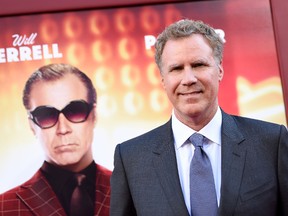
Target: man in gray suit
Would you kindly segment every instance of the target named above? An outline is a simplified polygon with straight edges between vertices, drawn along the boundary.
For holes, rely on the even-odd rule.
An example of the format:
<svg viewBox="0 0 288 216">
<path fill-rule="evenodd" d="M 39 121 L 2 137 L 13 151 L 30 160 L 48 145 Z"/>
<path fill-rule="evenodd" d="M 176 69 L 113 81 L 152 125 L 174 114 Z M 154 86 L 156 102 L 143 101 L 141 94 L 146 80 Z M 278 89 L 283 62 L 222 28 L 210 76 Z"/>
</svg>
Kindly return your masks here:
<svg viewBox="0 0 288 216">
<path fill-rule="evenodd" d="M 285 126 L 226 114 L 218 105 L 218 88 L 224 74 L 222 65 L 223 43 L 221 39 L 210 26 L 200 21 L 182 20 L 169 26 L 157 37 L 155 59 L 161 73 L 163 86 L 173 106 L 172 117 L 167 123 L 147 133 L 118 145 L 115 150 L 114 163 L 114 168 L 111 180 L 111 216 L 131 216 L 135 215 L 148 216 L 206 216 L 214 215 L 231 216 L 271 216 L 288 215 L 288 133 Z M 194 132 L 203 135 L 205 140 L 201 152 L 209 158 L 212 176 L 215 188 L 214 192 L 216 211 L 212 212 L 207 206 L 209 195 L 201 199 L 199 194 L 190 192 L 190 186 L 195 184 L 196 178 L 190 178 L 190 162 L 195 154 L 193 143 L 189 138 Z M 193 213 L 193 209 L 198 198 L 202 202 L 202 206 L 207 210 L 205 214 Z M 196 201 L 190 201 L 191 196 Z"/>
</svg>

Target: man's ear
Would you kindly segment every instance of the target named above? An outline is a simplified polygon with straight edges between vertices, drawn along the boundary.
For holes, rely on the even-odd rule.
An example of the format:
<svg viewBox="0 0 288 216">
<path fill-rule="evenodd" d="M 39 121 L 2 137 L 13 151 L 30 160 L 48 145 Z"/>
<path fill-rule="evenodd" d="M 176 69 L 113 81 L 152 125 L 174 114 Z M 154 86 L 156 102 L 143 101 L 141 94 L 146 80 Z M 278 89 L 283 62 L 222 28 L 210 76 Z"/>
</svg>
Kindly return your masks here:
<svg viewBox="0 0 288 216">
<path fill-rule="evenodd" d="M 161 77 L 161 83 L 164 90 L 166 89 L 164 79 L 162 75 Z"/>
<path fill-rule="evenodd" d="M 218 65 L 219 70 L 218 77 L 219 82 L 221 82 L 222 78 L 223 80 L 224 75 L 224 71 L 223 66 L 221 61 Z"/>
</svg>

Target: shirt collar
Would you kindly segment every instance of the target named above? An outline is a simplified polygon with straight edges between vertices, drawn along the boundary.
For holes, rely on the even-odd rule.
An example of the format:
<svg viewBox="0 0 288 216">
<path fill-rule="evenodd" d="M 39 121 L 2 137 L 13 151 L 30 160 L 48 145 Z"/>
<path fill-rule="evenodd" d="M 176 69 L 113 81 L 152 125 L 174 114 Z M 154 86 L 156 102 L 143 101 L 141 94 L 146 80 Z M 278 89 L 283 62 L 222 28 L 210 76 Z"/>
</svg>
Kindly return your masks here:
<svg viewBox="0 0 288 216">
<path fill-rule="evenodd" d="M 222 118 L 222 114 L 220 108 L 219 106 L 216 113 L 210 122 L 199 131 L 200 135 L 201 134 L 213 142 L 219 145 L 221 145 L 221 134 Z M 194 133 L 196 132 L 196 131 L 184 124 L 176 118 L 174 111 L 172 113 L 172 127 L 175 143 L 175 145 L 177 149 L 187 142 L 188 138 Z"/>
<path fill-rule="evenodd" d="M 221 134 L 222 118 L 222 114 L 220 108 L 218 107 L 217 111 L 213 118 L 212 119 L 206 126 L 202 128 L 199 132 L 200 133 L 204 136 L 210 140 L 214 143 L 221 145 Z"/>
<path fill-rule="evenodd" d="M 59 192 L 60 192 L 71 179 L 74 174 L 73 172 L 64 169 L 60 167 L 54 165 L 45 161 L 42 166 L 41 169 L 46 178 L 51 185 L 53 189 Z M 79 172 L 80 173 L 85 174 L 90 185 L 91 184 L 95 184 L 96 180 L 96 166 L 94 160 L 89 166 Z"/>
</svg>

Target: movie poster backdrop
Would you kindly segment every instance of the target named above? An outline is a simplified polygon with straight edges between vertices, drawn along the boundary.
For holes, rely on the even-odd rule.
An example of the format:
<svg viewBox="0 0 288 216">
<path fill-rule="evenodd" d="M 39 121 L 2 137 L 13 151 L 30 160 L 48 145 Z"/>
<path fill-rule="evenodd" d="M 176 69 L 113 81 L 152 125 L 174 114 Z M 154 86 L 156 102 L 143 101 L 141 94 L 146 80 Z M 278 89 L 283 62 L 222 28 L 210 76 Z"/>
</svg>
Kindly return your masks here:
<svg viewBox="0 0 288 216">
<path fill-rule="evenodd" d="M 256 1 L 244 0 L 235 0 L 231 1 L 206 1 L 119 8 L 52 13 L 5 17 L 0 18 L 0 124 L 0 192 L 3 192 L 27 180 L 41 165 L 43 161 L 43 153 L 40 146 L 30 130 L 26 112 L 22 103 L 22 93 L 25 82 L 32 72 L 45 64 L 54 63 L 70 63 L 85 72 L 92 80 L 96 87 L 98 94 L 98 119 L 95 131 L 93 149 L 95 161 L 112 170 L 114 149 L 116 144 L 145 132 L 158 126 L 169 120 L 171 113 L 171 106 L 161 85 L 161 77 L 154 61 L 154 45 L 156 37 L 166 26 L 175 21 L 183 18 L 198 19 L 208 23 L 216 29 L 225 42 L 224 62 L 224 79 L 220 85 L 220 106 L 228 113 L 246 116 L 282 124 L 286 124 L 283 96 L 275 45 L 269 0 Z"/>
</svg>

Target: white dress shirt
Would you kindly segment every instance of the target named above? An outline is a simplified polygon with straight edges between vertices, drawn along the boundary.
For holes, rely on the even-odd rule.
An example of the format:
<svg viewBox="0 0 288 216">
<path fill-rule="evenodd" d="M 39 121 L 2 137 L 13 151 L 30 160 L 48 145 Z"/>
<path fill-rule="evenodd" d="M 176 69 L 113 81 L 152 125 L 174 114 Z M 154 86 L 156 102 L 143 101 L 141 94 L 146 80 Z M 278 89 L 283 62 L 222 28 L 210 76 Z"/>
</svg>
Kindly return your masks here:
<svg viewBox="0 0 288 216">
<path fill-rule="evenodd" d="M 189 180 L 190 165 L 194 152 L 194 147 L 188 139 L 195 131 L 184 124 L 178 120 L 173 111 L 172 116 L 172 127 L 175 143 L 175 147 L 177 163 L 181 186 L 187 208 L 189 212 L 191 212 L 190 201 L 190 178 Z M 211 121 L 203 128 L 198 132 L 207 138 L 203 145 L 203 149 L 209 158 L 212 168 L 214 179 L 218 205 L 219 207 L 220 198 L 221 176 L 221 136 L 222 114 L 219 106 L 215 115 Z"/>
</svg>

